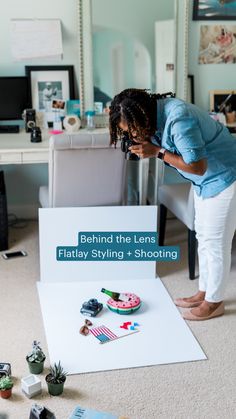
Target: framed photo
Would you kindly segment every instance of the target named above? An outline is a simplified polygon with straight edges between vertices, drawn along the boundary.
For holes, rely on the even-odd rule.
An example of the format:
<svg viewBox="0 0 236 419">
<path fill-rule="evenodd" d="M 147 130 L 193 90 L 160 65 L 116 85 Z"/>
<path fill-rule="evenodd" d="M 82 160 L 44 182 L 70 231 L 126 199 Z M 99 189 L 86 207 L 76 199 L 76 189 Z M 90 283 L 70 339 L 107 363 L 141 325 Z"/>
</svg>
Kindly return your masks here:
<svg viewBox="0 0 236 419">
<path fill-rule="evenodd" d="M 227 24 L 223 25 L 201 25 L 200 34 L 199 64 L 236 64 L 236 44 L 235 40 L 236 26 L 235 24 Z"/>
<path fill-rule="evenodd" d="M 210 93 L 210 111 L 215 112 L 221 112 L 226 113 L 235 112 L 236 110 L 236 91 L 230 90 L 211 90 Z"/>
<path fill-rule="evenodd" d="M 32 107 L 38 111 L 44 111 L 49 113 L 52 109 L 52 103 L 54 100 L 59 101 L 66 101 L 75 98 L 74 85 L 74 81 L 73 66 L 25 66 L 25 72 L 29 79 L 31 88 L 31 93 Z"/>
<path fill-rule="evenodd" d="M 236 0 L 193 0 L 193 20 L 236 20 Z"/>
</svg>

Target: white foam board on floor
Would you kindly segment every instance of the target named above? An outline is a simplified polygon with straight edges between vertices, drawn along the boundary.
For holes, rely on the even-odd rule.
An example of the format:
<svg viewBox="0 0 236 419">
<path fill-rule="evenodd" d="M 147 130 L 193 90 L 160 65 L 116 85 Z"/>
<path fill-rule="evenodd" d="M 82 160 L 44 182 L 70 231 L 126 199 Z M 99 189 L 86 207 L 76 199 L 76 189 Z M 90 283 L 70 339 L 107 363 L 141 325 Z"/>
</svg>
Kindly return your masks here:
<svg viewBox="0 0 236 419">
<path fill-rule="evenodd" d="M 95 281 L 50 283 L 38 282 L 38 289 L 51 364 L 60 360 L 65 369 L 69 374 L 84 373 L 138 367 L 201 360 L 207 359 L 199 344 L 180 314 L 159 278 L 140 279 L 105 281 L 99 282 Z M 91 319 L 94 325 L 105 325 L 111 328 L 116 327 L 127 321 L 137 321 L 140 325 L 140 332 L 102 345 L 91 335 L 85 337 L 79 334 L 79 330 L 83 323 L 85 318 L 80 312 L 82 303 L 94 297 L 105 303 L 107 299 L 105 295 L 100 292 L 101 287 L 111 288 L 111 283 L 114 290 L 133 292 L 141 297 L 143 303 L 141 309 L 131 315 L 120 315 L 111 312 L 106 308 L 96 317 Z"/>
</svg>

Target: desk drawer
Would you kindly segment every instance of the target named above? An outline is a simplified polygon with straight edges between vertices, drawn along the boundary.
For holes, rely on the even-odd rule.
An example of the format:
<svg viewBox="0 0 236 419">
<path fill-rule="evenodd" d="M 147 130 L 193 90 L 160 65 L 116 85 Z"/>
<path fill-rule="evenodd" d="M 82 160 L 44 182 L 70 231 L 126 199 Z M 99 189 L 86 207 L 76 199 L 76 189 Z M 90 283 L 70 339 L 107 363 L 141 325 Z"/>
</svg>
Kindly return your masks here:
<svg viewBox="0 0 236 419">
<path fill-rule="evenodd" d="M 22 157 L 21 153 L 0 153 L 0 164 L 10 164 L 21 163 L 21 159 Z"/>
<path fill-rule="evenodd" d="M 22 163 L 41 163 L 43 162 L 48 163 L 49 157 L 49 152 L 47 151 L 44 151 L 40 152 L 24 152 L 22 155 Z"/>
</svg>

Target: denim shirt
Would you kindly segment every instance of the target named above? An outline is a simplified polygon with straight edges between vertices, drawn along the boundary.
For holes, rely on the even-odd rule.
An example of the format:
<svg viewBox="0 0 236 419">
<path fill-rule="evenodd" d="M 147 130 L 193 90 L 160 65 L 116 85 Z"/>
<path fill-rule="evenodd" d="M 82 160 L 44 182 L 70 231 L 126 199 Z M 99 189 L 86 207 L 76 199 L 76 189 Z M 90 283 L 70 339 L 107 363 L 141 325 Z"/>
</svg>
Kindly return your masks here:
<svg viewBox="0 0 236 419">
<path fill-rule="evenodd" d="M 196 193 L 204 198 L 212 197 L 216 195 L 226 188 L 236 180 L 236 139 L 230 133 L 226 127 L 211 118 L 207 113 L 196 106 L 175 98 L 167 98 L 157 100 L 157 130 L 155 134 L 152 138 L 153 143 L 160 145 L 170 152 L 181 156 L 186 164 L 198 161 L 205 158 L 207 161 L 207 170 L 203 175 L 199 175 L 188 173 L 182 170 L 176 169 L 181 175 L 192 182 Z"/>
</svg>

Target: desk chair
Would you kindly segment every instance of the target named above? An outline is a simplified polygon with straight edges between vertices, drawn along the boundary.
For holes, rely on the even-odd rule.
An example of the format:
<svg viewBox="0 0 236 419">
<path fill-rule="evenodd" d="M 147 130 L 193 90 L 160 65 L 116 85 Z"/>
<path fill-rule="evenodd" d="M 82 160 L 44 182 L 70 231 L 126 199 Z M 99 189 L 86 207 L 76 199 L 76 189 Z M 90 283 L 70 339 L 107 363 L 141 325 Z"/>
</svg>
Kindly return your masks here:
<svg viewBox="0 0 236 419">
<path fill-rule="evenodd" d="M 125 195 L 126 162 L 123 154 L 117 144 L 117 149 L 109 146 L 109 135 L 100 133 L 78 133 L 69 135 L 65 134 L 51 136 L 49 144 L 49 186 L 40 186 L 39 196 L 39 200 L 42 207 L 61 207 L 121 205 L 124 203 Z"/>
<path fill-rule="evenodd" d="M 161 185 L 158 189 L 158 199 L 160 207 L 159 241 L 159 245 L 162 246 L 164 245 L 167 210 L 168 209 L 181 221 L 187 226 L 188 230 L 188 255 L 189 277 L 191 279 L 195 279 L 195 270 L 196 252 L 197 244 L 194 223 L 195 213 L 194 206 L 193 189 L 190 182 L 185 183 L 173 184 L 165 184 Z"/>
</svg>

